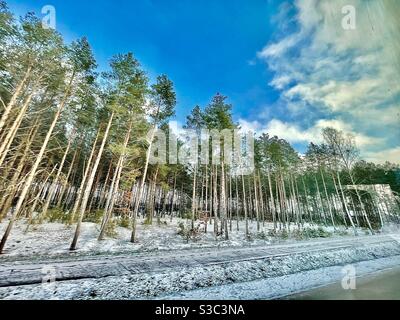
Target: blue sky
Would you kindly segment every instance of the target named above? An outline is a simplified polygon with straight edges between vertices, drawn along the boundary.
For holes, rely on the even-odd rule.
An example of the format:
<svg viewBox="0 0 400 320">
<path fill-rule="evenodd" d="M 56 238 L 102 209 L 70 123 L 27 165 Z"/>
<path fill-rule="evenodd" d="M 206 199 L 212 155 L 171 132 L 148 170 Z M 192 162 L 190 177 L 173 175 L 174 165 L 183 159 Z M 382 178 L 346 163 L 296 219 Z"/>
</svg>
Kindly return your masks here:
<svg viewBox="0 0 400 320">
<path fill-rule="evenodd" d="M 200 1 L 196 3 L 192 1 L 110 1 L 102 0 L 94 2 L 90 0 L 79 1 L 58 1 L 21 0 L 8 2 L 12 9 L 21 14 L 33 9 L 37 14 L 45 4 L 51 3 L 56 9 L 57 29 L 69 40 L 86 35 L 93 47 L 100 68 L 106 68 L 109 58 L 114 54 L 132 51 L 141 62 L 152 77 L 164 72 L 174 81 L 178 94 L 179 105 L 177 115 L 179 120 L 183 121 L 187 112 L 197 104 L 206 105 L 215 93 L 220 92 L 228 96 L 235 107 L 236 118 L 250 116 L 260 104 L 268 104 L 276 100 L 278 95 L 273 88 L 266 86 L 272 78 L 264 63 L 256 58 L 257 53 L 269 40 L 274 29 L 270 22 L 278 7 L 263 1 Z"/>
<path fill-rule="evenodd" d="M 399 136 L 400 68 L 398 39 L 400 7 L 397 1 L 387 1 L 384 6 L 381 1 L 362 0 L 330 1 L 307 0 L 287 1 L 272 0 L 190 1 L 163 1 L 159 0 L 123 1 L 90 0 L 70 1 L 8 0 L 11 9 L 20 15 L 32 10 L 39 14 L 43 6 L 50 4 L 56 8 L 57 28 L 68 41 L 87 35 L 93 48 L 100 68 L 107 68 L 109 57 L 118 53 L 133 52 L 152 78 L 164 72 L 174 81 L 178 96 L 177 120 L 181 122 L 196 104 L 205 106 L 217 91 L 227 96 L 234 107 L 234 118 L 246 128 L 278 135 L 293 143 L 301 153 L 310 140 L 320 142 L 323 126 L 332 126 L 355 135 L 364 158 L 378 162 L 389 160 L 399 163 L 400 155 Z M 357 14 L 357 29 L 349 31 L 340 27 L 343 18 L 342 7 L 349 4 L 353 5 Z"/>
</svg>

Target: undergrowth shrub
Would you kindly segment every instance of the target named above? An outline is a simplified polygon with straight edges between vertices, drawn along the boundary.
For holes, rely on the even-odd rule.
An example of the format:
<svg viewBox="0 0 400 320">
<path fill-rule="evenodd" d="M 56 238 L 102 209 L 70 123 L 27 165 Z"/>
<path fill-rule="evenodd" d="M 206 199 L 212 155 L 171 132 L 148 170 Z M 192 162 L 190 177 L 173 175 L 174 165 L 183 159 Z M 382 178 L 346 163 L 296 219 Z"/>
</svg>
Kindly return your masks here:
<svg viewBox="0 0 400 320">
<path fill-rule="evenodd" d="M 129 216 L 123 216 L 118 219 L 118 226 L 124 228 L 130 228 L 131 226 L 131 218 L 130 220 Z"/>
<path fill-rule="evenodd" d="M 316 228 L 318 229 L 312 228 L 307 228 L 303 229 L 303 233 L 305 234 L 307 238 L 328 238 L 332 236 L 332 234 L 321 227 Z"/>
<path fill-rule="evenodd" d="M 104 210 L 95 210 L 87 213 L 86 214 L 83 219 L 83 222 L 86 222 L 98 224 L 101 223 L 104 214 Z"/>
<path fill-rule="evenodd" d="M 116 230 L 118 224 L 116 220 L 117 219 L 111 219 L 107 224 L 105 231 L 106 236 L 110 238 L 117 238 L 118 234 Z"/>
<path fill-rule="evenodd" d="M 178 229 L 177 234 L 183 237 L 188 243 L 190 240 L 194 241 L 198 241 L 200 238 L 200 233 L 201 235 L 200 228 L 200 224 L 194 227 L 194 229 L 190 226 L 185 225 L 183 222 L 180 222 L 178 226 Z"/>
<path fill-rule="evenodd" d="M 293 230 L 289 233 L 286 228 L 281 230 L 271 230 L 268 232 L 268 236 L 271 237 L 285 240 L 291 238 L 293 238 L 297 240 L 302 240 L 314 238 L 327 238 L 332 236 L 332 234 L 321 227 L 316 228 L 312 228 L 306 227 L 308 228 L 301 229 L 297 229 Z"/>
<path fill-rule="evenodd" d="M 192 219 L 192 212 L 188 211 L 185 212 L 180 215 L 181 219 L 190 220 Z"/>
<path fill-rule="evenodd" d="M 71 216 L 69 212 L 65 212 L 60 208 L 57 207 L 49 209 L 48 210 L 46 214 L 45 220 L 51 223 L 55 223 L 56 222 L 66 224 L 68 224 Z M 33 220 L 33 223 L 37 223 L 40 218 L 39 219 L 39 216 Z"/>
<path fill-rule="evenodd" d="M 147 215 L 144 221 L 143 220 L 143 225 L 149 226 L 152 225 L 153 221 L 152 217 L 148 216 Z"/>
<path fill-rule="evenodd" d="M 268 234 L 264 231 L 259 232 L 257 234 L 257 238 L 262 240 L 266 240 L 268 238 Z"/>
</svg>

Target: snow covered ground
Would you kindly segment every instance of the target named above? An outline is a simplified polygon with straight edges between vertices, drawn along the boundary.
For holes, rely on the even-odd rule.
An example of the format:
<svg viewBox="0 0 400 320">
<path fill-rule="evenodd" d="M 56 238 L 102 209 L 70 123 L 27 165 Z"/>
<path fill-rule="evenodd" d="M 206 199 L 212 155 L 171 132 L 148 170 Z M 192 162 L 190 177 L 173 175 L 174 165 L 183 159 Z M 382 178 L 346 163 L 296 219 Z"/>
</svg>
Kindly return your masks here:
<svg viewBox="0 0 400 320">
<path fill-rule="evenodd" d="M 242 283 L 237 283 L 202 289 L 165 295 L 158 299 L 173 300 L 264 300 L 277 299 L 281 298 L 308 290 L 317 288 L 342 281 L 345 275 L 343 266 L 333 266 L 324 268 L 302 272 L 294 274 Z M 377 273 L 380 273 L 392 269 L 399 268 L 400 264 L 400 256 L 396 256 L 380 259 L 360 262 L 352 264 L 356 271 L 356 277 L 363 277 Z"/>
<path fill-rule="evenodd" d="M 152 299 L 156 298 L 181 299 L 208 299 L 212 298 L 223 299 L 264 299 L 275 298 L 336 281 L 340 267 L 350 264 L 357 264 L 362 261 L 367 261 L 360 272 L 377 270 L 399 264 L 400 258 L 400 243 L 395 239 L 389 238 L 382 242 L 374 242 L 364 238 L 363 244 L 353 245 L 348 240 L 348 245 L 318 251 L 306 250 L 300 250 L 288 255 L 278 255 L 267 258 L 260 258 L 256 260 L 238 261 L 233 260 L 214 265 L 182 267 L 162 271 L 138 273 L 94 279 L 63 281 L 30 285 L 0 288 L 0 299 L 103 299 L 129 299 Z"/>
<path fill-rule="evenodd" d="M 149 252 L 171 250 L 177 250 L 197 248 L 228 247 L 257 246 L 280 242 L 289 242 L 299 240 L 296 233 L 291 234 L 289 238 L 275 237 L 268 234 L 273 228 L 273 224 L 266 224 L 258 234 L 256 222 L 250 223 L 251 240 L 246 239 L 244 223 L 240 222 L 240 231 L 236 231 L 236 223 L 234 222 L 229 242 L 222 237 L 216 240 L 213 231 L 214 225 L 209 225 L 207 234 L 202 232 L 196 238 L 188 241 L 184 237 L 177 234 L 180 223 L 188 224 L 186 220 L 175 219 L 171 222 L 168 218 L 159 225 L 155 221 L 153 225 L 138 224 L 137 233 L 138 242 L 134 244 L 129 242 L 131 231 L 127 228 L 117 227 L 115 237 L 99 242 L 97 238 L 99 233 L 99 226 L 93 223 L 83 223 L 81 235 L 78 244 L 78 251 L 73 255 L 89 255 Z M 26 228 L 25 221 L 18 221 L 12 231 L 6 246 L 5 255 L 0 258 L 9 257 L 17 258 L 37 256 L 64 255 L 69 253 L 68 249 L 75 230 L 74 226 L 68 226 L 58 223 L 48 223 L 32 226 L 28 233 L 24 232 Z M 351 236 L 353 231 L 341 229 L 335 233 L 332 227 L 323 227 L 323 233 L 337 237 L 347 235 Z M 0 226 L 0 235 L 6 230 L 7 224 L 5 220 Z M 298 227 L 293 224 L 291 230 L 296 231 Z M 305 226 L 311 229 L 322 228 L 314 226 Z M 365 230 L 360 232 L 365 235 Z"/>
<path fill-rule="evenodd" d="M 213 226 L 208 226 L 208 233 L 199 233 L 195 240 L 188 240 L 178 234 L 179 225 L 188 221 L 175 219 L 171 222 L 168 218 L 159 225 L 155 222 L 153 226 L 138 223 L 138 243 L 130 244 L 130 229 L 117 226 L 115 237 L 99 242 L 97 238 L 99 233 L 99 226 L 93 223 L 84 223 L 77 252 L 70 253 L 68 249 L 75 229 L 59 223 L 50 223 L 34 226 L 25 234 L 26 225 L 24 221 L 17 222 L 7 243 L 5 255 L 0 256 L 0 266 L 8 264 L 29 265 L 42 260 L 56 261 L 75 257 L 82 259 L 92 256 L 101 261 L 105 258 L 112 259 L 121 254 L 129 256 L 140 253 L 145 256 L 158 252 L 172 255 L 186 251 L 189 259 L 201 248 L 241 248 L 247 252 L 249 248 L 272 248 L 277 243 L 300 248 L 292 254 L 267 258 L 259 258 L 247 261 L 232 260 L 213 265 L 196 265 L 155 272 L 145 272 L 94 279 L 74 280 L 40 284 L 0 288 L 0 299 L 150 299 L 154 298 L 177 299 L 268 299 L 275 298 L 331 283 L 337 280 L 342 266 L 349 263 L 356 264 L 360 275 L 400 264 L 400 235 L 398 227 L 390 227 L 384 232 L 391 232 L 390 239 L 380 243 L 370 237 L 361 237 L 360 244 L 356 245 L 351 230 L 334 230 L 330 227 L 307 226 L 307 232 L 316 231 L 312 237 L 316 234 L 331 239 L 304 239 L 304 234 L 297 231 L 297 226 L 293 225 L 290 235 L 273 236 L 270 232 L 273 226 L 269 223 L 258 233 L 256 223 L 250 223 L 251 240 L 245 238 L 243 221 L 237 233 L 235 222 L 228 242 L 222 238 L 216 239 L 213 233 Z M 312 252 L 311 247 L 327 242 L 344 241 L 349 244 L 336 249 L 332 248 Z M 0 226 L 0 233 L 4 232 L 7 225 L 5 221 Z M 360 235 L 366 235 L 366 230 L 359 230 Z M 300 238 L 308 243 L 297 242 Z"/>
</svg>

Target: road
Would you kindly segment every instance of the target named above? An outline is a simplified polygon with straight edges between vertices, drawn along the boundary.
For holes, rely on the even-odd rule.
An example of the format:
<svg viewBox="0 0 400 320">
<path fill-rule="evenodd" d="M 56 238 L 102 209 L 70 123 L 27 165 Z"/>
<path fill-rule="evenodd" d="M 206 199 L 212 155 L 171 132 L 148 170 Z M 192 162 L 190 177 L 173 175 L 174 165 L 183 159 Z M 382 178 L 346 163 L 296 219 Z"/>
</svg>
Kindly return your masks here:
<svg viewBox="0 0 400 320">
<path fill-rule="evenodd" d="M 375 236 L 364 236 L 296 242 L 297 243 L 265 246 L 216 249 L 197 249 L 181 251 L 173 251 L 143 254 L 139 255 L 111 255 L 84 257 L 70 257 L 55 260 L 49 259 L 41 261 L 30 262 L 26 261 L 14 262 L 0 262 L 0 287 L 7 287 L 42 283 L 43 275 L 50 270 L 54 270 L 57 281 L 65 281 L 83 279 L 98 279 L 111 276 L 118 276 L 134 274 L 160 272 L 175 268 L 205 266 L 222 264 L 234 262 L 258 260 L 295 254 L 362 246 L 386 242 L 392 242 L 396 239 L 389 235 L 379 235 Z"/>
<path fill-rule="evenodd" d="M 284 299 L 295 300 L 400 300 L 400 268 L 394 268 L 384 271 L 383 271 L 357 279 L 357 286 L 356 290 L 343 290 L 341 283 L 337 283 L 324 287 L 318 288 L 287 297 Z"/>
</svg>

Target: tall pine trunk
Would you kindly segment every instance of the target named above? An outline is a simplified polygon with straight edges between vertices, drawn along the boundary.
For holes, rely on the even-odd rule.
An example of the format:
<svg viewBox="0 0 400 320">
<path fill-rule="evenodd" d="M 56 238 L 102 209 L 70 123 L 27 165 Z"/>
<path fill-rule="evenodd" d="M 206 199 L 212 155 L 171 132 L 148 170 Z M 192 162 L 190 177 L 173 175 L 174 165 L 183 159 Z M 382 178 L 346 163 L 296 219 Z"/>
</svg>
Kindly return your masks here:
<svg viewBox="0 0 400 320">
<path fill-rule="evenodd" d="M 114 113 L 111 116 L 103 138 L 102 143 L 98 152 L 97 157 L 88 180 L 84 194 L 83 193 L 82 203 L 80 207 L 80 213 L 78 219 L 78 221 L 73 240 L 71 244 L 70 249 L 72 251 L 76 250 L 78 239 L 80 235 L 81 228 L 83 217 L 85 213 L 90 194 L 95 177 L 97 170 L 98 166 L 100 162 L 109 133 L 112 124 Z"/>
<path fill-rule="evenodd" d="M 74 205 L 70 216 L 70 224 L 73 224 L 75 220 L 75 217 L 82 199 L 82 194 L 86 184 L 94 156 L 95 155 L 96 147 L 98 140 L 100 134 L 101 128 L 99 128 L 94 142 L 92 148 L 89 158 L 84 171 L 80 186 L 76 194 Z"/>
<path fill-rule="evenodd" d="M 249 238 L 249 231 L 248 216 L 246 200 L 246 193 L 245 182 L 244 175 L 241 175 L 242 179 L 242 183 L 243 201 L 243 206 L 245 218 L 245 230 L 246 238 Z"/>
<path fill-rule="evenodd" d="M 14 93 L 11 98 L 9 102 L 5 108 L 2 115 L 0 119 L 0 133 L 2 133 L 4 127 L 6 122 L 7 121 L 10 114 L 15 105 L 16 105 L 17 101 L 21 94 L 24 86 L 30 76 L 32 71 L 32 67 L 30 66 L 29 66 L 23 78 L 19 83 L 16 88 Z"/>
<path fill-rule="evenodd" d="M 136 231 L 137 219 L 140 203 L 142 199 L 143 191 L 147 175 L 148 168 L 151 154 L 151 150 L 153 142 L 157 128 L 157 126 L 154 126 L 152 131 L 146 156 L 146 161 L 140 186 L 138 191 L 133 214 L 133 220 L 132 227 L 131 242 L 134 243 L 136 242 Z"/>
<path fill-rule="evenodd" d="M 12 216 L 7 228 L 0 243 L 0 254 L 2 254 L 6 243 L 16 219 L 19 214 L 26 197 L 31 186 L 43 157 L 55 127 L 57 123 L 64 108 L 71 91 L 72 83 L 74 78 L 74 74 L 73 74 L 68 85 L 62 101 L 58 108 L 48 131 L 39 153 L 36 158 L 36 160 L 32 167 L 30 172 L 26 180 L 23 188 L 20 195 Z"/>
<path fill-rule="evenodd" d="M 51 186 L 50 185 L 50 190 L 47 195 L 45 204 L 44 205 L 40 219 L 42 220 L 46 215 L 51 201 L 55 193 L 57 186 L 59 182 L 59 179 L 62 173 L 66 159 L 70 149 L 72 141 L 72 136 L 69 140 L 67 147 L 65 151 L 61 162 L 59 166 L 57 174 Z"/>
</svg>

